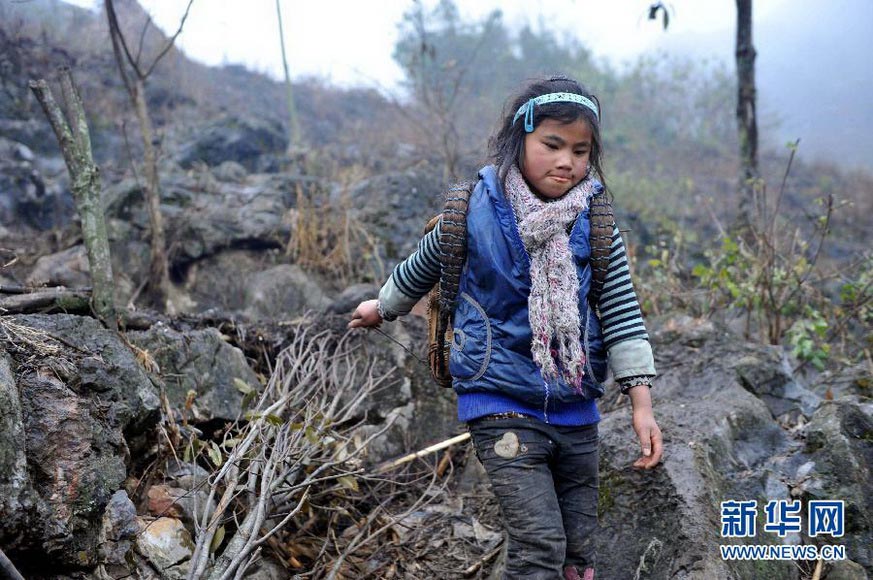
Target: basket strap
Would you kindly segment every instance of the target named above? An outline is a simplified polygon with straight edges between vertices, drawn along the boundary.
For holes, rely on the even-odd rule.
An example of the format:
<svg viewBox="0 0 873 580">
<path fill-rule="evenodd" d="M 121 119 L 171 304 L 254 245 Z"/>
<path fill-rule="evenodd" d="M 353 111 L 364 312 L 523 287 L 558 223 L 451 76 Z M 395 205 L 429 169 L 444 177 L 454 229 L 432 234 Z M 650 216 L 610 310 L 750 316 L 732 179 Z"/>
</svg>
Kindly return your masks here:
<svg viewBox="0 0 873 580">
<path fill-rule="evenodd" d="M 608 271 L 612 240 L 615 224 L 613 209 L 609 196 L 605 191 L 592 196 L 590 207 L 590 241 L 591 253 L 590 262 L 592 270 L 592 281 L 589 296 L 589 302 L 596 308 L 603 289 L 604 282 Z"/>
<path fill-rule="evenodd" d="M 439 305 L 440 315 L 438 320 L 437 335 L 440 341 L 444 341 L 456 306 L 461 275 L 467 254 L 467 213 L 469 201 L 474 185 L 470 182 L 464 182 L 452 186 L 447 192 L 440 227 L 439 248 L 440 252 L 441 272 L 439 284 Z M 447 348 L 440 348 L 438 361 L 444 373 L 448 377 Z"/>
</svg>

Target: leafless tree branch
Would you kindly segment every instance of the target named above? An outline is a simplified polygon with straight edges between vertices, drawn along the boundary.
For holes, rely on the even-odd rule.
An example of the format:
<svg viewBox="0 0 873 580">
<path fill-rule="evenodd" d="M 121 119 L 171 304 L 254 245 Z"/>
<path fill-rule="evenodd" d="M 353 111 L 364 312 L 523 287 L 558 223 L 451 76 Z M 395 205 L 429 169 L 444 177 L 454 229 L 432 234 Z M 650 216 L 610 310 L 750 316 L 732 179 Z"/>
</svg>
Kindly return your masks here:
<svg viewBox="0 0 873 580">
<path fill-rule="evenodd" d="M 157 55 L 143 77 L 148 77 L 161 60 L 169 51 L 174 45 L 177 38 L 181 33 L 190 11 L 193 1 L 194 0 L 189 0 L 184 13 L 180 21 L 179 27 L 173 35 L 167 42 L 163 49 Z"/>
<path fill-rule="evenodd" d="M 356 446 L 350 432 L 360 425 L 361 407 L 366 398 L 392 376 L 393 370 L 376 373 L 372 362 L 362 362 L 349 334 L 339 337 L 329 331 L 318 331 L 311 322 L 301 323 L 290 345 L 278 355 L 273 373 L 253 407 L 239 423 L 235 442 L 218 470 L 210 479 L 209 506 L 213 497 L 220 497 L 216 509 L 201 515 L 188 579 L 205 578 L 227 580 L 238 577 L 256 558 L 262 545 L 291 522 L 308 505 L 313 489 L 336 483 L 335 494 L 357 487 L 357 481 L 366 477 L 359 465 L 359 458 L 371 440 L 383 433 L 391 424 L 385 425 Z M 213 546 L 215 534 L 231 517 L 236 519 L 236 529 L 222 547 Z M 217 553 L 212 565 L 212 550 Z"/>
</svg>

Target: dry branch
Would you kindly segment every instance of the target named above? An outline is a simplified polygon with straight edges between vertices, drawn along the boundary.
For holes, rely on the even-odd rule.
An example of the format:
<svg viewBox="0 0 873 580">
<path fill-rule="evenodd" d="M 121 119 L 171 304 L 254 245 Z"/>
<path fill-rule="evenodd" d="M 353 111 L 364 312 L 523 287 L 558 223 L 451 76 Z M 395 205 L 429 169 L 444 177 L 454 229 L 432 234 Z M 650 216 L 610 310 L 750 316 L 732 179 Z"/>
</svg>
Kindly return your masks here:
<svg viewBox="0 0 873 580">
<path fill-rule="evenodd" d="M 105 5 L 113 51 L 118 70 L 138 120 L 143 146 L 143 159 L 146 179 L 143 187 L 150 223 L 150 255 L 149 288 L 153 302 L 161 310 L 174 314 L 172 305 L 168 300 L 170 287 L 168 259 L 166 249 L 166 236 L 160 206 L 161 194 L 158 167 L 158 151 L 156 146 L 155 133 L 149 112 L 145 86 L 147 80 L 157 65 L 168 53 L 181 33 L 190 11 L 193 0 L 189 0 L 177 30 L 168 40 L 148 66 L 141 61 L 141 51 L 146 29 L 152 24 L 149 17 L 140 34 L 140 48 L 134 58 L 119 23 L 113 0 L 106 0 Z"/>
<path fill-rule="evenodd" d="M 393 372 L 378 374 L 370 363 L 361 362 L 349 333 L 339 338 L 329 331 L 317 331 L 312 321 L 300 322 L 291 344 L 278 355 L 273 374 L 257 401 L 234 433 L 234 443 L 217 472 L 210 477 L 209 505 L 214 497 L 220 497 L 216 510 L 202 514 L 195 534 L 196 544 L 188 578 L 230 579 L 239 576 L 267 541 L 292 521 L 310 502 L 311 492 L 333 486 L 338 490 L 355 488 L 363 473 L 358 463 L 370 440 L 380 434 L 381 429 L 361 444 L 356 444 L 352 432 L 362 421 L 361 405 L 367 397 L 389 379 Z M 236 521 L 236 529 L 213 555 L 215 534 L 230 520 Z"/>
<path fill-rule="evenodd" d="M 83 290 L 70 290 L 63 288 L 56 288 L 26 293 L 17 294 L 0 298 L 0 311 L 4 314 L 18 314 L 55 312 L 59 311 L 81 313 L 88 312 L 90 308 L 91 291 Z"/>
<path fill-rule="evenodd" d="M 0 571 L 2 571 L 4 577 L 10 580 L 24 580 L 24 579 L 10 560 L 6 556 L 4 552 L 0 548 Z"/>
<path fill-rule="evenodd" d="M 376 468 L 375 473 L 379 474 L 384 473 L 401 465 L 430 454 L 447 448 L 451 446 L 468 440 L 470 437 L 470 433 L 464 433 L 430 446 L 418 451 L 385 463 Z"/>
<path fill-rule="evenodd" d="M 465 577 L 471 576 L 481 569 L 498 555 L 503 548 L 503 542 L 502 542 L 490 552 L 486 554 L 479 560 L 464 570 L 463 575 Z"/>
</svg>

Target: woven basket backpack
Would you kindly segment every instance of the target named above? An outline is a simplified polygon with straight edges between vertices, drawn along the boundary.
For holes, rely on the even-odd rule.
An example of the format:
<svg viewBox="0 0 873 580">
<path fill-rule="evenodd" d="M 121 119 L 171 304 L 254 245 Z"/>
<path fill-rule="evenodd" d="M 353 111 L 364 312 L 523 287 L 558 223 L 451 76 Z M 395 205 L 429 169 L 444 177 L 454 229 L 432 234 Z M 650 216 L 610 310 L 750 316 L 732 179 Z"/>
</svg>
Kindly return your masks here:
<svg viewBox="0 0 873 580">
<path fill-rule="evenodd" d="M 428 360 L 433 378 L 441 387 L 452 387 L 452 378 L 448 369 L 448 359 L 453 337 L 452 319 L 456 304 L 461 274 L 466 259 L 467 243 L 467 215 L 468 205 L 475 183 L 465 182 L 452 186 L 447 192 L 443 212 L 429 220 L 425 228 L 425 235 L 434 229 L 441 218 L 439 245 L 441 272 L 439 283 L 432 288 L 427 298 L 428 340 Z M 592 197 L 590 204 L 590 236 L 592 279 L 589 300 L 595 308 L 601 294 L 608 267 L 615 221 L 612 205 L 607 193 L 603 191 Z"/>
</svg>

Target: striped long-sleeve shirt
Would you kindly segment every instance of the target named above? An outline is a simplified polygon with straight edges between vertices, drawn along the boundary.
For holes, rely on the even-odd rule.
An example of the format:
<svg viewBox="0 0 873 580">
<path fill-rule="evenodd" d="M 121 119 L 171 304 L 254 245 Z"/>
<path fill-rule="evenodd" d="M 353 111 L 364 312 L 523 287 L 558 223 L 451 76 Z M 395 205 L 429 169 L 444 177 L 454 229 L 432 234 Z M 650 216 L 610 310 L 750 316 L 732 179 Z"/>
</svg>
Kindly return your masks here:
<svg viewBox="0 0 873 580">
<path fill-rule="evenodd" d="M 616 379 L 655 375 L 652 353 L 637 297 L 632 284 L 625 247 L 619 231 L 616 227 L 613 232 L 608 269 L 598 307 L 605 346 L 609 355 L 609 362 Z M 416 251 L 397 266 L 379 294 L 379 309 L 384 319 L 392 320 L 409 312 L 416 303 L 439 281 L 440 273 L 439 246 L 439 223 L 436 228 L 422 238 Z"/>
</svg>

